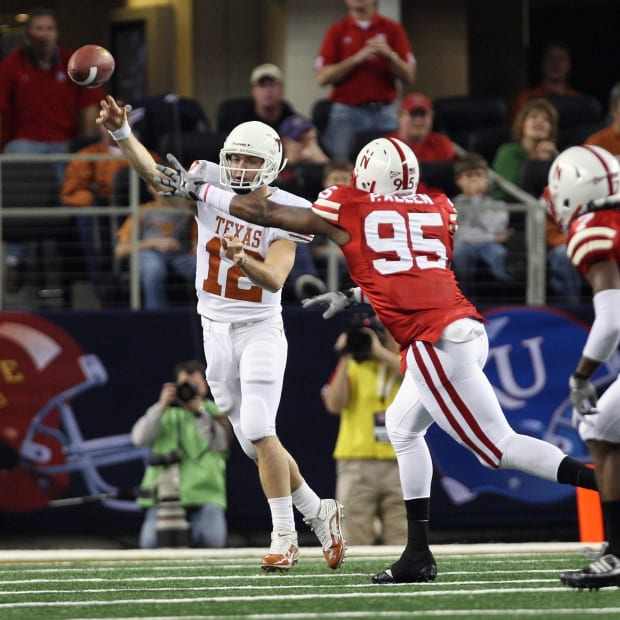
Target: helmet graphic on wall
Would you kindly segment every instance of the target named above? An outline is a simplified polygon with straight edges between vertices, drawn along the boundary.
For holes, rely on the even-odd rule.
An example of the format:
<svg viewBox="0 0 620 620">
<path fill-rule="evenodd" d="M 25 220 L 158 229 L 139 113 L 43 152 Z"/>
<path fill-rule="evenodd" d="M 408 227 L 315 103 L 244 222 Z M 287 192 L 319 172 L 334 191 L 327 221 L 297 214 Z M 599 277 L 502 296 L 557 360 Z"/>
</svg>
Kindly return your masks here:
<svg viewBox="0 0 620 620">
<path fill-rule="evenodd" d="M 99 466 L 143 458 L 146 452 L 133 446 L 129 435 L 84 440 L 70 401 L 83 392 L 107 382 L 107 372 L 97 356 L 84 354 L 79 345 L 62 328 L 39 316 L 23 313 L 4 312 L 0 316 L 0 510 L 20 512 L 44 508 L 50 499 L 61 497 L 68 487 L 71 472 L 80 473 L 87 491 L 94 494 L 115 492 L 116 488 L 105 482 L 98 471 Z"/>
</svg>

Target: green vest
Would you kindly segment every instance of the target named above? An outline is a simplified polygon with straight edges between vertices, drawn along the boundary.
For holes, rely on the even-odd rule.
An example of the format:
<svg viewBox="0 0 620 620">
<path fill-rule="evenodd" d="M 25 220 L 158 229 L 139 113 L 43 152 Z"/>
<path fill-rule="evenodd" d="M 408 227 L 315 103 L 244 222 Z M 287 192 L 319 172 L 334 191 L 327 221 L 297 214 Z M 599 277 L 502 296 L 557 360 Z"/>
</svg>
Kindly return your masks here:
<svg viewBox="0 0 620 620">
<path fill-rule="evenodd" d="M 160 420 L 155 441 L 152 447 L 152 453 L 164 455 L 176 451 L 181 457 L 180 467 L 181 481 L 181 503 L 186 506 L 213 504 L 226 508 L 226 462 L 229 450 L 221 451 L 212 450 L 202 434 L 197 430 L 196 417 L 192 412 L 180 407 L 171 406 L 166 408 Z M 154 489 L 164 465 L 153 466 L 149 465 L 146 470 L 141 485 L 141 489 Z M 213 419 L 223 416 L 213 401 L 205 400 L 203 406 Z M 141 507 L 152 507 L 154 503 L 153 499 L 139 498 L 138 502 Z"/>
</svg>

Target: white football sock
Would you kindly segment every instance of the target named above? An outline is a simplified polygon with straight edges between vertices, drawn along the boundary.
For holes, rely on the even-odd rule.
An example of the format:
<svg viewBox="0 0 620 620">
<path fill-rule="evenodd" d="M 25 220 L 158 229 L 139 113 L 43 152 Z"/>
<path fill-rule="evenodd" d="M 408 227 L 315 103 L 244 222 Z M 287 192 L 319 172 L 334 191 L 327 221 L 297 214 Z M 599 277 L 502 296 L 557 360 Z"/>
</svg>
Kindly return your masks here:
<svg viewBox="0 0 620 620">
<path fill-rule="evenodd" d="M 309 486 L 304 480 L 298 489 L 292 492 L 292 498 L 293 504 L 302 515 L 307 518 L 312 518 L 318 515 L 320 508 L 320 498 Z"/>
<path fill-rule="evenodd" d="M 273 530 L 276 531 L 286 531 L 288 532 L 295 531 L 295 525 L 292 500 L 291 496 L 285 496 L 287 497 L 274 498 L 268 499 L 270 509 L 272 518 Z"/>
</svg>

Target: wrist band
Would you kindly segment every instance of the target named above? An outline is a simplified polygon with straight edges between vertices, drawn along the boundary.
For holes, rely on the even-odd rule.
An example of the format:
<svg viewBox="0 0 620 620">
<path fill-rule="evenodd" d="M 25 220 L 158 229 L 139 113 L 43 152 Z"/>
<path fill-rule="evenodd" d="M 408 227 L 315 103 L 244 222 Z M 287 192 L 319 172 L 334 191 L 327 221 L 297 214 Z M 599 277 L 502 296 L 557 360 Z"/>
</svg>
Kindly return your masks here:
<svg viewBox="0 0 620 620">
<path fill-rule="evenodd" d="M 123 140 L 129 137 L 132 132 L 131 128 L 127 120 L 125 120 L 122 126 L 117 130 L 108 130 L 109 134 L 111 135 L 114 140 L 118 141 Z"/>
</svg>

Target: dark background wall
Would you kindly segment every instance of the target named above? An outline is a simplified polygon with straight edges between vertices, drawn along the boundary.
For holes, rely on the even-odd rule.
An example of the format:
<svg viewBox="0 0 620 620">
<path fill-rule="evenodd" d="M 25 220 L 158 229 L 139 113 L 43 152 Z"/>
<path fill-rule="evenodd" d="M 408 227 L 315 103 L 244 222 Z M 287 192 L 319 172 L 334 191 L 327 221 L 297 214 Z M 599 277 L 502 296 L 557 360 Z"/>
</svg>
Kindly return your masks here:
<svg viewBox="0 0 620 620">
<path fill-rule="evenodd" d="M 317 0 L 310 6 L 303 0 L 193 0 L 147 1 L 113 0 L 87 4 L 79 0 L 50 0 L 45 3 L 57 10 L 61 26 L 61 42 L 68 47 L 76 47 L 87 42 L 109 42 L 110 24 L 121 17 L 158 12 L 163 16 L 152 35 L 151 56 L 157 58 L 149 72 L 149 95 L 173 90 L 179 94 L 198 98 L 212 117 L 221 99 L 248 94 L 248 73 L 259 62 L 276 62 L 283 67 L 287 76 L 287 96 L 301 113 L 308 113 L 313 100 L 327 95 L 328 90 L 319 88 L 314 81 L 313 62 L 325 28 L 346 11 L 341 0 Z M 415 88 L 434 96 L 457 94 L 495 94 L 508 98 L 517 90 L 537 80 L 539 50 L 547 39 L 562 39 L 570 45 L 574 59 L 573 83 L 577 87 L 595 95 L 605 104 L 610 86 L 620 78 L 616 60 L 620 55 L 620 41 L 616 31 L 620 16 L 620 5 L 614 0 L 420 0 L 411 1 L 379 0 L 379 8 L 396 9 L 410 37 L 419 65 L 418 79 Z M 0 4 L 0 21 L 7 25 L 0 36 L 6 43 L 15 24 L 11 21 L 15 13 L 38 3 L 27 3 L 20 0 L 3 0 Z M 174 50 L 172 60 L 160 51 L 168 49 Z"/>
<path fill-rule="evenodd" d="M 90 451 L 79 457 L 81 440 L 102 439 L 129 433 L 134 422 L 157 399 L 163 382 L 170 380 L 175 361 L 203 356 L 200 323 L 192 307 L 160 312 L 102 311 L 98 312 L 50 311 L 38 315 L 62 330 L 86 354 L 97 356 L 108 373 L 107 381 L 67 400 L 81 437 L 63 440 L 64 448 L 81 465 L 72 472 L 69 485 L 58 492 L 43 485 L 46 476 L 35 476 L 32 483 L 48 495 L 37 510 L 13 510 L 7 484 L 23 474 L 23 466 L 2 461 L 0 468 L 0 546 L 9 545 L 15 536 L 78 536 L 122 541 L 135 547 L 141 518 L 131 501 L 132 511 L 113 509 L 99 502 L 47 509 L 47 500 L 57 497 L 79 497 L 89 494 L 83 473 Z M 543 540 L 574 540 L 578 537 L 574 489 L 508 470 L 497 472 L 481 466 L 471 454 L 435 426 L 427 433 L 435 468 L 432 497 L 433 540 L 447 542 Z M 588 305 L 566 314 L 554 308 L 489 308 L 491 347 L 510 351 L 507 380 L 493 363 L 493 352 L 486 370 L 492 385 L 525 404 L 505 407 L 507 418 L 516 430 L 551 440 L 579 459 L 588 456 L 584 446 L 570 426 L 566 382 L 584 341 L 592 310 Z M 319 392 L 338 361 L 332 347 L 348 315 L 324 321 L 319 310 L 304 310 L 298 306 L 286 306 L 284 318 L 289 345 L 289 355 L 278 421 L 279 437 L 298 461 L 304 476 L 322 497 L 334 496 L 335 470 L 332 456 L 339 420 L 325 412 Z M 232 544 L 264 544 L 270 530 L 269 512 L 260 488 L 256 468 L 234 442 L 228 467 L 229 520 Z M 46 384 L 32 372 L 18 394 L 14 390 L 0 412 L 0 437 L 18 417 L 20 429 L 32 428 L 35 413 L 49 403 L 41 401 L 32 411 L 29 392 L 56 395 L 70 367 L 56 368 L 57 378 L 48 374 Z M 121 490 L 138 486 L 145 466 L 140 460 L 96 468 L 106 482 Z M 529 342 L 539 344 L 544 373 L 533 378 Z M 447 478 L 459 484 L 462 494 L 448 493 Z M 310 536 L 306 527 L 299 522 L 300 535 Z M 28 324 L 28 314 L 17 319 Z M 530 387 L 539 384 L 534 394 Z M 0 383 L 0 395 L 6 387 Z"/>
</svg>

